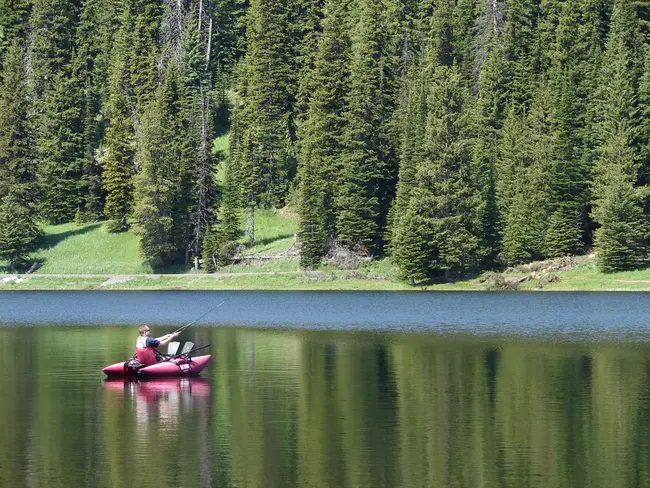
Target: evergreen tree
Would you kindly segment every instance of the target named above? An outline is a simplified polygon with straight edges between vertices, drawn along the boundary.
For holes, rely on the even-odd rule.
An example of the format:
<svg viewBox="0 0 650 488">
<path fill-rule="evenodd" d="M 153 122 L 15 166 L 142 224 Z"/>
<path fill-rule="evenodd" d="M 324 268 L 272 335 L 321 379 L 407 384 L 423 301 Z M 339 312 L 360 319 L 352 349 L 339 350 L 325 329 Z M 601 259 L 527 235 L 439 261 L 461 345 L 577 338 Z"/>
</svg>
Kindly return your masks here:
<svg viewBox="0 0 650 488">
<path fill-rule="evenodd" d="M 182 101 L 178 69 L 173 62 L 167 69 L 164 84 L 157 89 L 155 98 L 151 102 L 143 115 L 139 135 L 137 159 L 140 166 L 140 171 L 135 178 L 135 232 L 141 236 L 140 249 L 142 256 L 155 268 L 168 266 L 176 262 L 182 262 L 186 248 L 188 224 L 187 219 L 187 210 L 183 203 L 183 180 L 187 172 L 178 135 L 184 132 L 180 115 Z"/>
<path fill-rule="evenodd" d="M 72 61 L 74 73 L 83 88 L 81 103 L 81 117 L 83 128 L 83 140 L 84 154 L 83 171 L 84 185 L 88 190 L 83 217 L 88 220 L 98 220 L 104 215 L 104 191 L 102 185 L 102 168 L 97 155 L 107 122 L 105 115 L 108 95 L 109 61 L 116 29 L 117 6 L 115 0 L 84 0 L 76 33 L 76 49 Z"/>
<path fill-rule="evenodd" d="M 84 208 L 87 195 L 87 188 L 83 179 L 84 156 L 83 145 L 83 125 L 80 108 L 80 94 L 78 80 L 67 73 L 56 73 L 52 75 L 53 86 L 46 91 L 43 97 L 36 102 L 40 111 L 36 119 L 36 150 L 39 162 L 38 169 L 39 185 L 43 193 L 41 211 L 44 217 L 55 224 L 72 221 Z"/>
<path fill-rule="evenodd" d="M 299 159 L 301 229 L 301 253 L 305 256 L 303 264 L 312 268 L 324 253 L 327 243 L 336 237 L 335 221 L 336 215 L 335 198 L 340 180 L 340 166 L 339 159 L 342 149 L 341 143 L 344 127 L 345 93 L 347 92 L 349 41 L 344 26 L 344 8 L 339 0 L 330 0 L 326 3 L 323 24 L 323 31 L 318 40 L 318 49 L 315 57 L 313 69 L 304 75 L 311 78 L 313 86 L 307 110 L 306 119 L 302 124 L 299 133 L 301 150 Z"/>
<path fill-rule="evenodd" d="M 509 92 L 509 99 L 515 103 L 515 108 L 529 103 L 537 69 L 536 47 L 537 43 L 535 30 L 538 14 L 538 0 L 509 0 L 507 9 L 503 37 L 503 46 L 507 70 L 506 84 Z"/>
<path fill-rule="evenodd" d="M 402 124 L 402 137 L 399 156 L 399 175 L 395 199 L 389 215 L 388 224 L 389 238 L 388 251 L 392 253 L 393 243 L 403 239 L 397 237 L 396 232 L 400 227 L 400 221 L 406 214 L 412 194 L 417 185 L 417 167 L 423 161 L 425 154 L 425 139 L 427 108 L 426 100 L 428 91 L 427 72 L 414 63 L 409 74 L 409 81 L 406 101 L 403 107 Z"/>
<path fill-rule="evenodd" d="M 202 27 L 192 15 L 184 34 L 182 67 L 184 104 L 182 116 L 187 120 L 188 136 L 179 140 L 179 145 L 185 143 L 185 165 L 188 169 L 188 187 L 181 192 L 190 210 L 189 221 L 189 252 L 197 259 L 201 254 L 201 250 L 206 232 L 215 221 L 214 208 L 216 197 L 213 173 L 214 169 L 211 146 L 213 121 L 212 80 L 212 70 L 209 63 L 209 55 L 210 45 L 206 43 L 211 40 L 209 33 L 201 31 Z M 204 22 L 210 11 L 203 15 Z"/>
<path fill-rule="evenodd" d="M 314 162 L 309 153 L 304 153 L 307 159 L 302 165 L 301 171 L 300 194 L 301 207 L 300 214 L 300 265 L 304 268 L 314 268 L 319 266 L 325 249 L 325 234 L 323 226 L 323 200 L 321 191 L 316 187 L 317 173 Z"/>
<path fill-rule="evenodd" d="M 0 3 L 0 66 L 8 49 L 16 42 L 25 42 L 27 35 L 26 29 L 31 10 L 31 2 L 28 0 L 2 0 Z"/>
<path fill-rule="evenodd" d="M 587 58 L 587 44 L 580 31 L 575 26 L 580 24 L 582 14 L 578 0 L 568 0 L 563 5 L 559 19 L 549 73 L 549 85 L 551 89 L 553 109 L 553 129 L 557 146 L 557 150 L 551 168 L 552 212 L 546 237 L 544 253 L 549 257 L 575 254 L 582 245 L 583 214 L 587 199 L 587 181 L 588 169 L 583 158 L 584 145 L 581 137 L 585 127 L 586 97 L 581 86 L 584 73 L 583 64 Z"/>
<path fill-rule="evenodd" d="M 74 0 L 58 0 L 54 1 L 36 0 L 33 5 L 31 20 L 32 27 L 30 61 L 35 99 L 36 150 L 40 186 L 44 192 L 41 211 L 48 220 L 58 223 L 72 220 L 83 207 L 85 203 L 86 192 L 82 178 L 83 172 L 83 125 L 80 108 L 81 86 L 72 69 L 71 59 L 74 49 L 75 27 L 79 11 L 79 3 Z"/>
<path fill-rule="evenodd" d="M 158 0 L 127 0 L 126 4 L 130 4 L 130 22 L 123 27 L 128 25 L 130 29 L 130 43 L 128 47 L 129 59 L 129 84 L 132 97 L 131 103 L 136 107 L 138 115 L 142 113 L 149 102 L 155 94 L 159 81 L 158 73 L 160 53 L 160 35 L 163 12 L 163 3 Z"/>
<path fill-rule="evenodd" d="M 236 169 L 231 160 L 229 156 L 225 160 L 223 190 L 221 195 L 218 218 L 216 222 L 206 231 L 202 247 L 202 255 L 205 269 L 209 272 L 215 271 L 218 267 L 228 264 L 237 251 L 238 246 L 237 241 L 241 234 L 241 225 L 239 212 L 241 201 Z"/>
<path fill-rule="evenodd" d="M 517 116 L 514 109 L 510 109 L 502 130 L 501 147 L 498 169 L 497 193 L 499 208 L 502 220 L 501 227 L 502 251 L 504 261 L 508 264 L 516 264 L 542 258 L 549 206 L 548 181 L 548 173 L 545 167 L 549 162 L 545 157 L 547 138 L 547 119 L 545 115 L 546 99 L 542 98 L 536 105 L 531 115 Z"/>
<path fill-rule="evenodd" d="M 403 278 L 420 279 L 423 273 L 429 277 L 467 269 L 476 263 L 477 240 L 475 236 L 476 220 L 474 200 L 475 194 L 471 186 L 470 163 L 472 147 L 469 95 L 462 85 L 458 68 L 439 66 L 434 73 L 427 102 L 429 109 L 427 120 L 426 156 L 417 169 L 418 186 L 412 193 L 406 216 L 401 220 L 397 230 L 393 256 Z"/>
<path fill-rule="evenodd" d="M 607 42 L 601 76 L 601 98 L 599 123 L 597 127 L 600 144 L 597 149 L 597 159 L 593 174 L 593 217 L 600 226 L 596 231 L 595 243 L 598 254 L 599 266 L 606 271 L 634 268 L 639 265 L 643 250 L 642 241 L 648 226 L 640 205 L 641 189 L 634 187 L 638 179 L 638 155 L 635 142 L 638 132 L 635 79 L 639 74 L 636 68 L 635 39 L 639 36 L 638 23 L 633 27 L 635 14 L 627 2 L 617 2 L 614 7 L 610 36 Z"/>
<path fill-rule="evenodd" d="M 477 218 L 480 223 L 477 232 L 479 243 L 479 254 L 482 258 L 483 266 L 490 268 L 494 266 L 500 248 L 499 211 L 497 204 L 497 167 L 499 155 L 500 135 L 506 94 L 504 81 L 505 71 L 504 54 L 501 47 L 503 22 L 501 10 L 502 6 L 497 2 L 485 3 L 479 23 L 479 44 L 476 48 L 478 53 L 476 57 L 480 62 L 477 84 L 477 100 L 474 119 L 475 132 L 478 136 L 475 142 L 472 163 L 472 172 L 475 186 L 481 193 L 477 206 Z"/>
<path fill-rule="evenodd" d="M 134 155 L 135 151 L 134 120 L 135 107 L 132 101 L 131 78 L 132 63 L 130 51 L 133 17 L 130 5 L 126 4 L 122 9 L 119 16 L 120 25 L 116 35 L 109 68 L 109 91 L 106 109 L 109 121 L 105 136 L 106 151 L 101 160 L 103 173 L 102 177 L 103 187 L 106 194 L 105 214 L 110 220 L 109 230 L 116 232 L 126 231 L 129 227 L 128 219 L 133 209 L 133 177 L 135 173 Z"/>
<path fill-rule="evenodd" d="M 226 93 L 233 81 L 233 74 L 236 64 L 244 57 L 246 50 L 246 14 L 249 2 L 248 0 L 215 0 L 212 15 L 212 25 L 211 34 L 213 48 L 210 52 L 210 64 L 214 70 L 214 81 L 216 93 L 216 102 L 223 107 L 227 104 Z"/>
<path fill-rule="evenodd" d="M 293 119 L 293 106 L 295 99 L 296 75 L 290 59 L 292 51 L 288 29 L 289 1 L 252 0 L 247 14 L 247 53 L 242 65 L 237 86 L 237 98 L 240 103 L 233 105 L 233 116 L 241 122 L 236 126 L 242 132 L 233 136 L 239 141 L 237 154 L 242 193 L 247 211 L 247 231 L 252 246 L 254 243 L 254 210 L 256 206 L 283 206 L 287 194 L 289 179 L 295 171 L 295 159 L 293 153 L 295 130 Z"/>
<path fill-rule="evenodd" d="M 0 257 L 7 259 L 10 272 L 14 272 L 16 267 L 26 258 L 31 246 L 40 234 L 37 223 L 36 200 L 35 167 L 30 151 L 29 115 L 30 111 L 23 49 L 17 39 L 7 50 L 4 60 L 0 88 Z"/>
<path fill-rule="evenodd" d="M 363 1 L 359 1 L 352 13 L 355 22 L 351 29 L 350 87 L 347 99 L 346 126 L 342 143 L 344 148 L 341 158 L 343 164 L 341 185 L 336 204 L 338 209 L 336 225 L 339 239 L 346 247 L 374 253 L 382 248 L 381 238 L 392 199 L 396 177 L 396 159 L 394 149 L 390 144 L 393 128 L 390 122 L 395 108 L 397 89 L 394 76 L 399 72 L 399 58 L 393 50 L 399 46 L 390 30 L 382 31 L 381 27 L 387 13 L 392 11 L 382 2 Z"/>
</svg>

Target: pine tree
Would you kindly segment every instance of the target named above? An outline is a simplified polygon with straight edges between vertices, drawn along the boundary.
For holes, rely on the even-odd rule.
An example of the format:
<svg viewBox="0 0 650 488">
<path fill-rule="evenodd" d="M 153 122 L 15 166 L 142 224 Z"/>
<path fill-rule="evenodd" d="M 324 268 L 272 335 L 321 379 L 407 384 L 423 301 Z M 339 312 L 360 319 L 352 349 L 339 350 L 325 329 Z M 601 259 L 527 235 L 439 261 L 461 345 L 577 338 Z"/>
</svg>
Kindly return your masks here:
<svg viewBox="0 0 650 488">
<path fill-rule="evenodd" d="M 214 68 L 215 99 L 220 106 L 226 106 L 226 92 L 233 82 L 233 74 L 236 64 L 244 57 L 246 50 L 246 14 L 249 4 L 248 0 L 215 0 L 212 15 L 212 42 L 213 48 L 210 53 L 210 65 Z"/>
<path fill-rule="evenodd" d="M 9 1 L 5 0 L 0 3 L 0 67 L 8 49 L 16 42 L 25 42 L 27 35 L 28 20 L 31 12 L 31 2 L 28 0 L 19 0 Z"/>
<path fill-rule="evenodd" d="M 637 76 L 641 76 L 636 67 L 635 40 L 639 35 L 638 22 L 634 28 L 635 13 L 627 2 L 617 2 L 614 7 L 610 36 L 607 42 L 601 74 L 601 98 L 599 123 L 597 127 L 600 144 L 597 149 L 597 159 L 593 174 L 593 217 L 600 226 L 596 231 L 595 243 L 600 267 L 606 271 L 634 268 L 639 265 L 643 250 L 643 238 L 648 226 L 640 205 L 641 189 L 635 187 L 638 177 L 638 157 L 635 142 L 638 132 L 636 97 Z"/>
<path fill-rule="evenodd" d="M 313 69 L 309 72 L 303 72 L 303 76 L 309 76 L 313 85 L 305 118 L 299 130 L 300 146 L 299 171 L 301 226 L 301 255 L 305 256 L 303 264 L 312 268 L 320 259 L 328 242 L 336 237 L 335 220 L 336 216 L 335 199 L 340 180 L 340 165 L 338 160 L 342 150 L 341 143 L 344 127 L 345 94 L 347 90 L 347 62 L 349 54 L 349 40 L 344 28 L 344 8 L 339 0 L 330 0 L 326 3 L 323 24 L 323 31 L 319 36 Z"/>
<path fill-rule="evenodd" d="M 36 122 L 36 150 L 39 161 L 38 171 L 40 187 L 43 193 L 41 211 L 44 217 L 55 224 L 72 221 L 84 207 L 87 194 L 87 189 L 83 178 L 84 156 L 83 143 L 83 125 L 80 108 L 80 87 L 77 79 L 66 73 L 54 73 L 52 77 L 53 84 L 37 102 L 39 110 Z"/>
<path fill-rule="evenodd" d="M 498 166 L 497 197 L 502 221 L 501 226 L 502 252 L 504 260 L 507 264 L 516 264 L 542 258 L 549 206 L 548 181 L 547 160 L 545 154 L 547 150 L 544 145 L 548 143 L 546 105 L 547 99 L 543 97 L 534 104 L 530 115 L 518 116 L 513 108 L 510 108 L 502 130 L 501 148 Z"/>
<path fill-rule="evenodd" d="M 309 153 L 305 153 L 306 159 L 301 168 L 300 195 L 301 208 L 300 215 L 300 265 L 304 268 L 314 268 L 319 266 L 325 249 L 325 235 L 323 223 L 323 200 L 321 191 L 316 187 L 317 177 L 317 170 Z"/>
<path fill-rule="evenodd" d="M 83 171 L 84 185 L 88 190 L 83 216 L 87 220 L 99 220 L 104 214 L 104 205 L 105 197 L 102 185 L 102 169 L 98 155 L 101 141 L 104 135 L 106 123 L 105 115 L 108 93 L 109 67 L 110 53 L 113 43 L 116 27 L 113 20 L 117 15 L 116 1 L 111 0 L 84 0 L 76 32 L 76 48 L 72 61 L 74 73 L 83 88 L 81 103 L 81 117 L 83 129 L 83 140 L 84 154 Z"/>
<path fill-rule="evenodd" d="M 7 259 L 10 272 L 14 272 L 16 267 L 26 258 L 31 246 L 40 234 L 37 223 L 36 202 L 35 166 L 30 151 L 29 116 L 30 112 L 24 55 L 21 41 L 17 40 L 7 50 L 4 58 L 0 89 L 0 257 Z"/>
<path fill-rule="evenodd" d="M 355 23 L 351 28 L 350 85 L 345 116 L 346 127 L 343 138 L 342 168 L 342 181 L 336 204 L 338 211 L 336 224 L 339 240 L 348 248 L 367 251 L 372 254 L 382 249 L 383 230 L 392 199 L 396 177 L 396 159 L 394 148 L 390 142 L 394 135 L 390 117 L 394 112 L 396 104 L 397 85 L 394 77 L 399 71 L 399 58 L 393 50 L 399 46 L 390 29 L 383 32 L 381 27 L 387 12 L 391 12 L 383 2 L 359 1 L 352 13 Z"/>
<path fill-rule="evenodd" d="M 587 58 L 587 44 L 576 27 L 580 22 L 582 14 L 578 0 L 568 0 L 563 6 L 558 22 L 549 73 L 549 85 L 551 89 L 553 109 L 553 128 L 557 145 L 557 151 L 551 169 L 552 212 L 545 240 L 545 256 L 552 257 L 575 254 L 582 245 L 583 215 L 587 199 L 587 180 L 588 170 L 583 159 L 584 143 L 581 136 L 585 126 L 586 96 L 582 94 L 583 72 L 583 64 Z"/>
<path fill-rule="evenodd" d="M 260 206 L 280 206 L 284 204 L 288 189 L 289 177 L 295 172 L 293 107 L 295 99 L 296 75 L 290 59 L 292 52 L 287 22 L 289 1 L 252 0 L 247 14 L 247 53 L 240 70 L 236 90 L 237 103 L 233 105 L 233 117 L 240 120 L 236 127 L 241 132 L 232 136 L 238 140 L 237 160 L 243 197 L 247 211 L 247 231 L 252 246 L 254 243 L 254 208 Z"/>
<path fill-rule="evenodd" d="M 536 0 L 509 0 L 504 28 L 503 43 L 508 76 L 505 81 L 509 92 L 509 98 L 518 107 L 529 102 L 537 68 L 536 48 L 537 43 L 535 30 L 538 14 L 538 4 Z"/>
<path fill-rule="evenodd" d="M 424 158 L 425 134 L 426 128 L 427 106 L 426 101 L 428 88 L 426 71 L 414 63 L 409 73 L 409 80 L 407 92 L 407 99 L 402 109 L 402 138 L 400 146 L 399 163 L 399 176 L 397 186 L 396 196 L 388 218 L 388 230 L 389 234 L 388 253 L 392 252 L 394 242 L 401 240 L 395 235 L 400 226 L 400 221 L 406 214 L 412 194 L 417 185 L 417 168 Z"/>
<path fill-rule="evenodd" d="M 497 169 L 502 123 L 505 101 L 505 63 L 502 48 L 502 6 L 497 2 L 485 2 L 479 23 L 479 36 L 476 57 L 480 63 L 477 84 L 477 100 L 474 119 L 476 138 L 472 161 L 472 172 L 475 186 L 481 193 L 477 206 L 477 219 L 480 223 L 477 232 L 479 243 L 479 251 L 483 267 L 492 268 L 495 264 L 500 247 L 500 238 L 499 227 L 500 217 L 497 202 Z"/>
<path fill-rule="evenodd" d="M 163 14 L 163 4 L 158 0 L 128 0 L 127 3 L 131 3 L 130 42 L 128 47 L 130 75 L 129 84 L 132 95 L 131 103 L 137 108 L 137 113 L 141 114 L 150 100 L 155 95 L 159 80 L 158 70 L 161 23 Z"/>
<path fill-rule="evenodd" d="M 133 17 L 130 5 L 124 5 L 119 17 L 120 25 L 116 35 L 109 68 L 109 92 L 106 106 L 109 122 L 105 136 L 106 151 L 101 161 L 103 173 L 102 177 L 103 187 L 106 194 L 105 214 L 110 220 L 109 230 L 116 232 L 126 231 L 129 227 L 128 219 L 133 209 L 133 177 L 135 173 L 134 155 L 135 151 L 135 143 L 133 115 L 135 110 L 132 100 L 131 81 L 131 60 L 130 49 Z"/>
<path fill-rule="evenodd" d="M 58 0 L 54 2 L 42 0 L 36 0 L 33 6 L 31 21 L 32 27 L 30 61 L 35 99 L 36 151 L 40 184 L 43 191 L 42 214 L 50 221 L 59 223 L 72 220 L 85 204 L 86 192 L 82 178 L 83 172 L 83 126 L 80 109 L 81 86 L 72 69 L 71 59 L 74 48 L 75 28 L 79 11 L 79 3 L 74 0 Z"/>
<path fill-rule="evenodd" d="M 185 165 L 188 169 L 188 187 L 181 193 L 190 210 L 189 221 L 189 250 L 193 257 L 198 258 L 201 254 L 201 250 L 206 232 L 215 221 L 216 216 L 215 201 L 216 201 L 213 160 L 211 147 L 213 119 L 212 80 L 212 70 L 210 64 L 211 37 L 208 32 L 203 32 L 203 27 L 194 16 L 190 16 L 187 27 L 184 33 L 182 64 L 183 88 L 183 112 L 181 116 L 187 120 L 188 136 L 178 144 L 185 142 Z M 201 22 L 210 25 L 211 12 L 207 11 L 203 16 Z"/>
<path fill-rule="evenodd" d="M 202 255 L 206 271 L 213 272 L 219 267 L 228 264 L 237 251 L 238 246 L 237 241 L 241 234 L 241 225 L 239 211 L 241 204 L 241 196 L 239 192 L 239 188 L 236 168 L 233 164 L 231 158 L 227 157 L 224 161 L 224 180 L 217 221 L 206 231 L 202 247 Z"/>
<path fill-rule="evenodd" d="M 188 226 L 187 209 L 183 204 L 183 180 L 187 172 L 178 135 L 184 132 L 181 123 L 181 92 L 178 69 L 173 62 L 167 68 L 164 83 L 157 89 L 155 97 L 148 106 L 143 116 L 139 135 L 137 159 L 140 165 L 140 171 L 135 178 L 135 232 L 141 236 L 140 249 L 142 255 L 154 268 L 163 267 L 183 260 L 186 247 Z"/>
<path fill-rule="evenodd" d="M 476 263 L 477 240 L 475 236 L 476 220 L 474 200 L 475 194 L 471 186 L 470 163 L 472 147 L 469 95 L 462 85 L 460 72 L 457 67 L 439 66 L 434 73 L 427 102 L 429 109 L 427 120 L 426 156 L 417 169 L 418 187 L 412 193 L 407 212 L 397 229 L 393 256 L 403 278 L 418 279 L 424 274 L 430 277 L 468 269 Z"/>
</svg>

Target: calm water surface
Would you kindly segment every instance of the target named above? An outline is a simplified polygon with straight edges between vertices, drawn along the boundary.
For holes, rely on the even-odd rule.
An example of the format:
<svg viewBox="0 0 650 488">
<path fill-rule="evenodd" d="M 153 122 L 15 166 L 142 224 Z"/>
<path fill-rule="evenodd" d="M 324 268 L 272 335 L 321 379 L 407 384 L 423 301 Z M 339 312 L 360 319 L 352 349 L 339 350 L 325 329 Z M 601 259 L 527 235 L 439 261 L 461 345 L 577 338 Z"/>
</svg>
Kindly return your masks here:
<svg viewBox="0 0 650 488">
<path fill-rule="evenodd" d="M 650 332 L 647 326 L 650 294 L 325 293 L 113 292 L 91 293 L 9 292 L 0 294 L 0 487 L 123 486 L 270 487 L 650 487 Z M 224 302 L 218 309 L 183 334 L 182 339 L 211 345 L 212 361 L 200 378 L 132 382 L 104 380 L 101 367 L 132 355 L 138 325 L 149 322 L 159 336 Z"/>
</svg>

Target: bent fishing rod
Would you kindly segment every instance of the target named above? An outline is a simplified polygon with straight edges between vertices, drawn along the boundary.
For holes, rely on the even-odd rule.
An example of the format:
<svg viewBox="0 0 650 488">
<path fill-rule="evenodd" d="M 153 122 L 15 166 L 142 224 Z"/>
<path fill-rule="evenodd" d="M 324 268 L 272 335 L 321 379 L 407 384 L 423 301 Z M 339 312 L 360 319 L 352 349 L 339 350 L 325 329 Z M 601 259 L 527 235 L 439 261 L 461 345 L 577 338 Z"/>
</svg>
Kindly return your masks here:
<svg viewBox="0 0 650 488">
<path fill-rule="evenodd" d="M 204 317 L 211 313 L 213 311 L 220 307 L 230 299 L 232 297 L 228 297 L 216 306 L 209 310 L 198 318 L 191 322 L 175 330 L 173 333 L 179 333 L 183 331 L 200 320 Z M 236 291 L 241 291 L 249 287 L 247 286 L 246 286 Z"/>
<path fill-rule="evenodd" d="M 203 318 L 221 306 L 225 303 L 225 300 L 218 305 L 214 307 L 195 320 L 179 328 L 172 333 L 176 334 L 174 333 L 179 333 L 183 331 Z"/>
</svg>

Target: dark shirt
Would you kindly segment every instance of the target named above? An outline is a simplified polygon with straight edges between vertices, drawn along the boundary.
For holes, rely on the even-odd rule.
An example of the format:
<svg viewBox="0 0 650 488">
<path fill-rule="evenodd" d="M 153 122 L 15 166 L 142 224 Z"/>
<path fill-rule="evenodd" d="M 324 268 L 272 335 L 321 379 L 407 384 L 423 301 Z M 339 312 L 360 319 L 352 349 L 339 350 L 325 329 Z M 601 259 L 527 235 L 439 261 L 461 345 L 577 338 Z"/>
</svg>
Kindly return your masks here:
<svg viewBox="0 0 650 488">
<path fill-rule="evenodd" d="M 156 339 L 148 337 L 146 339 L 146 347 L 157 347 L 160 345 L 160 341 Z"/>
</svg>

